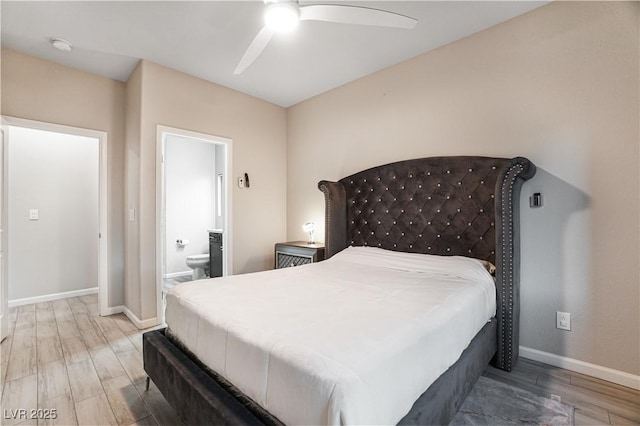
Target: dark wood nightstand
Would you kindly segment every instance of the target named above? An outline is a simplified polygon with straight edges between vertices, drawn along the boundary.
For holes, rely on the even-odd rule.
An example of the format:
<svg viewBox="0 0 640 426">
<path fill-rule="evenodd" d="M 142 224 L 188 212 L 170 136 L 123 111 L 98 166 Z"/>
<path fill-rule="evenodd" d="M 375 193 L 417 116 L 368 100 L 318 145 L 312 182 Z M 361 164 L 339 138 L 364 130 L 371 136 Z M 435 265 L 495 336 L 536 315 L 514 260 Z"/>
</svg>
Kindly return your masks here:
<svg viewBox="0 0 640 426">
<path fill-rule="evenodd" d="M 277 269 L 318 262 L 324 259 L 325 248 L 323 244 L 310 244 L 304 241 L 293 241 L 291 242 L 277 243 L 275 246 L 275 268 Z"/>
</svg>

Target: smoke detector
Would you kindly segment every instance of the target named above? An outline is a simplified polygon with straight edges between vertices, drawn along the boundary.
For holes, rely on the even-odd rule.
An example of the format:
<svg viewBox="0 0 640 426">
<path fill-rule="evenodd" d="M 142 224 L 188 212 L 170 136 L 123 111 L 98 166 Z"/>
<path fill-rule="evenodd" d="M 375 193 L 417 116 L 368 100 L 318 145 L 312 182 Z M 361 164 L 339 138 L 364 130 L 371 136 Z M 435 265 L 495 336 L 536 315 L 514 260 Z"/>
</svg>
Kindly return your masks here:
<svg viewBox="0 0 640 426">
<path fill-rule="evenodd" d="M 72 44 L 69 42 L 63 39 L 57 38 L 52 38 L 51 37 L 50 42 L 55 48 L 64 52 L 70 52 L 72 49 Z"/>
</svg>

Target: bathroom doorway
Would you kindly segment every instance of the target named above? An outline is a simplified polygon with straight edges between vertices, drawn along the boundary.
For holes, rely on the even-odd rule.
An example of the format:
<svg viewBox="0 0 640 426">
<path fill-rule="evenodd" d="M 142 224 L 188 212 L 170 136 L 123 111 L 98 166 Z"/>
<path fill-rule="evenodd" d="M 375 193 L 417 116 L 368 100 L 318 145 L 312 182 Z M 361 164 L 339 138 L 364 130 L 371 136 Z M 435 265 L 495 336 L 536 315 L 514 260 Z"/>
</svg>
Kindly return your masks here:
<svg viewBox="0 0 640 426">
<path fill-rule="evenodd" d="M 157 126 L 158 150 L 157 210 L 158 214 L 157 280 L 158 310 L 164 318 L 164 294 L 174 286 L 192 280 L 231 274 L 230 198 L 231 188 L 229 180 L 231 159 L 231 139 L 162 126 Z"/>
</svg>

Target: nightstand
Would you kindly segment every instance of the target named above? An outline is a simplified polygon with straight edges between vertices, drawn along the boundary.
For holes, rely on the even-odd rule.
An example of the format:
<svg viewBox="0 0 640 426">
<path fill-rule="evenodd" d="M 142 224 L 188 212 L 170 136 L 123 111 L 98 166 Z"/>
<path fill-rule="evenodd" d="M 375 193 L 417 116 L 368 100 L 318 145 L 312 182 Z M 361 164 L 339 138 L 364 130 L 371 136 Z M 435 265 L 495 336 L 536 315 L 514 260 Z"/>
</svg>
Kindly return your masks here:
<svg viewBox="0 0 640 426">
<path fill-rule="evenodd" d="M 323 244 L 310 244 L 304 241 L 294 241 L 292 242 L 277 243 L 275 246 L 275 268 L 277 269 L 301 265 L 318 262 L 324 259 L 324 254 L 325 248 Z"/>
</svg>

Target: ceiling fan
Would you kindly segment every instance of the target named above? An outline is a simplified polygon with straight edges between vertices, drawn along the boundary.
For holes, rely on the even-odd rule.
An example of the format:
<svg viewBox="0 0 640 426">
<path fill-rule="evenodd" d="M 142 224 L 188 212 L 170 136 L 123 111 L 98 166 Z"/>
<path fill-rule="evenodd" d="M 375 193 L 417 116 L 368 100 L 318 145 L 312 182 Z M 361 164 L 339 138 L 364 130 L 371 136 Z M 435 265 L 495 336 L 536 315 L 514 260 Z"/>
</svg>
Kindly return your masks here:
<svg viewBox="0 0 640 426">
<path fill-rule="evenodd" d="M 301 21 L 310 20 L 350 24 L 387 27 L 409 29 L 413 29 L 417 23 L 416 19 L 392 12 L 364 7 L 344 5 L 326 5 L 316 4 L 305 6 L 300 6 L 297 0 L 264 0 L 266 5 L 264 14 L 265 26 L 260 30 L 247 49 L 235 69 L 234 74 L 239 75 L 254 62 L 264 49 L 275 33 L 292 31 Z"/>
</svg>

